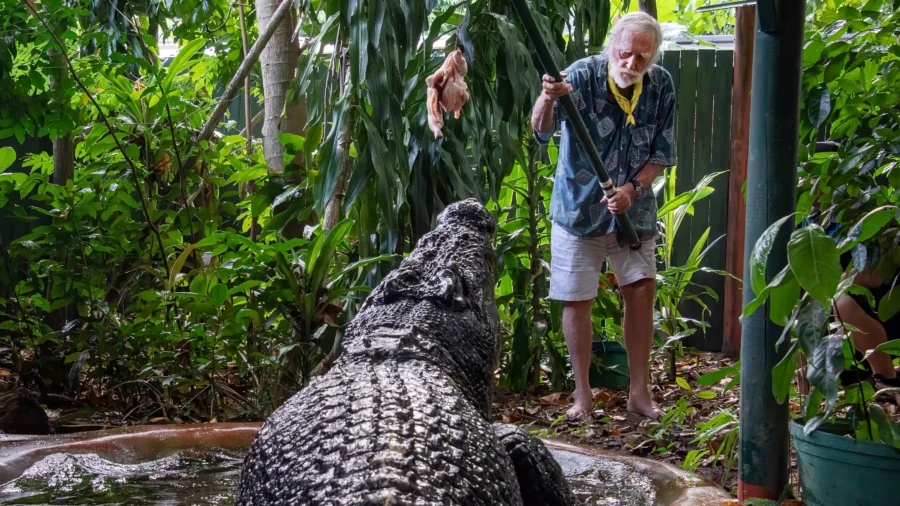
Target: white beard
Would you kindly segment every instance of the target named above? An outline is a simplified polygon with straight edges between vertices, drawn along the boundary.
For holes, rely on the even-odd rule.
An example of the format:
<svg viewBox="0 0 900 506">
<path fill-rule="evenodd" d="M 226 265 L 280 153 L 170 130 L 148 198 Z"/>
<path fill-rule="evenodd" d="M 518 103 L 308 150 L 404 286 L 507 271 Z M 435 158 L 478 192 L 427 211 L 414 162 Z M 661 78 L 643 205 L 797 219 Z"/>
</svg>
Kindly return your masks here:
<svg viewBox="0 0 900 506">
<path fill-rule="evenodd" d="M 635 84 L 643 78 L 643 73 L 629 70 L 618 66 L 614 63 L 611 68 L 612 78 L 619 88 L 627 88 Z"/>
</svg>

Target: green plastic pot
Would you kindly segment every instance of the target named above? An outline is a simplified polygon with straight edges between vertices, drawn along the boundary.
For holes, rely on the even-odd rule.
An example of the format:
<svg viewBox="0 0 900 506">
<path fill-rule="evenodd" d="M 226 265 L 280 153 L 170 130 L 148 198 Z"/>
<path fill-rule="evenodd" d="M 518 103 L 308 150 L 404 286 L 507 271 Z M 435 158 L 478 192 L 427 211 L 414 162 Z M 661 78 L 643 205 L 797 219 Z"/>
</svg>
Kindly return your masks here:
<svg viewBox="0 0 900 506">
<path fill-rule="evenodd" d="M 627 389 L 630 383 L 627 355 L 626 349 L 616 341 L 592 341 L 592 351 L 594 356 L 600 359 L 605 367 L 601 369 L 596 367 L 592 367 L 589 374 L 589 380 L 591 388 L 606 388 L 616 390 L 622 390 Z"/>
<path fill-rule="evenodd" d="M 884 505 L 900 504 L 900 496 L 895 481 L 900 474 L 900 452 L 883 443 L 854 439 L 849 425 L 839 424 L 825 424 L 809 435 L 804 434 L 804 421 L 798 418 L 791 421 L 790 428 L 797 456 L 799 476 L 804 502 L 807 506 L 829 506 Z"/>
</svg>

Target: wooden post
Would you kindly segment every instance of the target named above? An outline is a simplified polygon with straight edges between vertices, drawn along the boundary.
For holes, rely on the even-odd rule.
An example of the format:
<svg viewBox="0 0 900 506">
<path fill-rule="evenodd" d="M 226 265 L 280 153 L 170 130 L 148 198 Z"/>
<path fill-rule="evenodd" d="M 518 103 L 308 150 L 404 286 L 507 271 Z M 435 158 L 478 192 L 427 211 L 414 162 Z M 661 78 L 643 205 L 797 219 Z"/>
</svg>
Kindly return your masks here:
<svg viewBox="0 0 900 506">
<path fill-rule="evenodd" d="M 724 311 L 725 315 L 723 333 L 723 354 L 730 358 L 738 358 L 740 354 L 741 338 L 741 325 L 738 317 L 742 312 L 742 285 L 744 260 L 745 204 L 742 189 L 747 177 L 747 168 L 753 53 L 755 26 L 755 5 L 736 7 L 735 18 L 734 59 L 731 128 L 731 149 L 728 194 L 728 210 L 726 234 L 726 263 L 725 270 L 738 278 L 725 277 Z"/>
<path fill-rule="evenodd" d="M 744 248 L 744 272 L 748 272 L 749 256 L 757 240 L 772 223 L 795 212 L 801 89 L 802 57 L 806 2 L 767 0 L 757 0 L 758 10 L 754 48 L 752 87 L 753 92 L 748 153 L 747 203 Z M 739 481 L 739 502 L 752 498 L 778 499 L 788 483 L 790 464 L 789 410 L 787 401 L 779 405 L 772 392 L 774 367 L 783 359 L 788 347 L 775 348 L 784 328 L 771 321 L 767 302 L 762 308 L 742 320 L 740 408 Z M 767 282 L 787 265 L 787 244 L 793 229 L 793 221 L 788 220 L 775 239 L 767 263 Z M 744 284 L 743 301 L 748 305 L 756 296 L 749 284 Z"/>
</svg>

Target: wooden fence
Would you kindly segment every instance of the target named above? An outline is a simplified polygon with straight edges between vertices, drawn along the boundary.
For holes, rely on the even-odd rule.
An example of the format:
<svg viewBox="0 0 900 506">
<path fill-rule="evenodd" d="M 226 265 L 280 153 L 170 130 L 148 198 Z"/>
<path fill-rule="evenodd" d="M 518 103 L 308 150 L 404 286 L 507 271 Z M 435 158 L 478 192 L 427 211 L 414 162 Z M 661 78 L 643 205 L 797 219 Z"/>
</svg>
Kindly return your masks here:
<svg viewBox="0 0 900 506">
<path fill-rule="evenodd" d="M 733 50 L 708 48 L 694 46 L 675 50 L 669 49 L 662 55 L 662 65 L 672 76 L 676 90 L 676 147 L 678 164 L 676 170 L 676 189 L 678 193 L 688 191 L 708 174 L 728 170 L 730 162 L 730 128 L 734 54 Z M 708 244 L 718 240 L 708 253 L 703 265 L 713 269 L 724 270 L 726 258 L 726 235 L 728 206 L 728 173 L 716 177 L 711 185 L 715 190 L 710 196 L 696 204 L 694 215 L 686 218 L 678 231 L 672 254 L 673 265 L 679 266 L 684 264 L 696 243 L 709 227 Z M 709 287 L 716 293 L 718 301 L 705 294 L 703 299 L 710 309 L 704 316 L 701 306 L 692 300 L 682 304 L 682 315 L 707 321 L 710 327 L 685 339 L 685 345 L 708 351 L 722 350 L 723 322 L 726 317 L 738 317 L 724 315 L 724 299 L 725 281 L 723 276 L 711 273 L 697 272 L 691 281 Z M 705 291 L 696 287 L 690 290 L 696 294 Z"/>
</svg>

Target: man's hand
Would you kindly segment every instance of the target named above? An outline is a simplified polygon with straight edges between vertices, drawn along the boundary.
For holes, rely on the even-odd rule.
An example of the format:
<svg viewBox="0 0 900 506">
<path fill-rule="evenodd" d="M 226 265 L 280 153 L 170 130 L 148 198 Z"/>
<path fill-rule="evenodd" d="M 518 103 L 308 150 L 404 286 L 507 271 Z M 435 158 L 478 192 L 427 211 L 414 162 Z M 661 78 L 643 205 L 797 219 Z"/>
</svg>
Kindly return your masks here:
<svg viewBox="0 0 900 506">
<path fill-rule="evenodd" d="M 548 74 L 543 74 L 543 94 L 552 101 L 556 101 L 562 96 L 572 91 L 572 85 L 565 82 L 557 82 L 554 77 L 553 77 Z M 564 80 L 566 78 L 567 74 L 563 72 L 559 73 Z"/>
<path fill-rule="evenodd" d="M 631 183 L 627 183 L 622 187 L 618 188 L 611 200 L 604 196 L 600 203 L 607 203 L 609 211 L 615 214 L 620 214 L 626 212 L 632 205 L 635 195 L 635 188 Z"/>
</svg>

